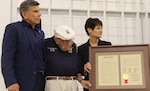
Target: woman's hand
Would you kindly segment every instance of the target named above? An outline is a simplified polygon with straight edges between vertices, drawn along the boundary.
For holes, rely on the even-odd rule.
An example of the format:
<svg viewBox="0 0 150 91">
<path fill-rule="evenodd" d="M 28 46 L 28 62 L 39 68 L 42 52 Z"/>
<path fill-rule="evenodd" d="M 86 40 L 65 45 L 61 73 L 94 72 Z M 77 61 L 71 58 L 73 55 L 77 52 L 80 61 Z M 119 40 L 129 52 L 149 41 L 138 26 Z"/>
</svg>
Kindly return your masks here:
<svg viewBox="0 0 150 91">
<path fill-rule="evenodd" d="M 91 69 L 91 63 L 90 62 L 86 62 L 88 63 L 84 64 L 84 71 L 89 73 Z"/>
</svg>

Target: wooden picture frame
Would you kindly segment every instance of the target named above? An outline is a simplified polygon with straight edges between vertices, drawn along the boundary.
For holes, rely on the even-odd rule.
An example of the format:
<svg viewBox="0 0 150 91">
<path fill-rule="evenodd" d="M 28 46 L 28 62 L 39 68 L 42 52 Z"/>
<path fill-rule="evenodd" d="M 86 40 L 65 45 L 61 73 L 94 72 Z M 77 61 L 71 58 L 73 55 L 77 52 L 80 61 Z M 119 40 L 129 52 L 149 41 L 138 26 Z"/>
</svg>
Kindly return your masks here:
<svg viewBox="0 0 150 91">
<path fill-rule="evenodd" d="M 150 66 L 149 68 L 150 54 L 150 45 L 146 44 L 142 44 L 144 45 L 132 45 L 108 46 L 90 47 L 89 50 L 89 60 L 92 66 L 92 70 L 90 71 L 89 78 L 90 83 L 91 81 L 92 87 L 88 90 L 93 91 L 150 91 L 150 76 L 149 72 Z"/>
</svg>

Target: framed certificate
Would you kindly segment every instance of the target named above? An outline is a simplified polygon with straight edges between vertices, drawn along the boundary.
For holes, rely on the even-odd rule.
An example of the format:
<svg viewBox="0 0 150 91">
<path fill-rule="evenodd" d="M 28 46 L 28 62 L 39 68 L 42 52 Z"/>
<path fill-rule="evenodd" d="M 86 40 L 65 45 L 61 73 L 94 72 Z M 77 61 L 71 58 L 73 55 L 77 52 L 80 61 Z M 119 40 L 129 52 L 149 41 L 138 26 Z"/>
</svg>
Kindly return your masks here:
<svg viewBox="0 0 150 91">
<path fill-rule="evenodd" d="M 150 91 L 150 78 L 149 71 L 150 49 L 150 45 L 146 44 L 144 45 L 130 45 L 112 46 L 89 47 L 89 60 L 92 66 L 92 70 L 90 71 L 89 78 L 90 83 L 91 81 L 92 86 L 90 89 L 90 91 Z"/>
</svg>

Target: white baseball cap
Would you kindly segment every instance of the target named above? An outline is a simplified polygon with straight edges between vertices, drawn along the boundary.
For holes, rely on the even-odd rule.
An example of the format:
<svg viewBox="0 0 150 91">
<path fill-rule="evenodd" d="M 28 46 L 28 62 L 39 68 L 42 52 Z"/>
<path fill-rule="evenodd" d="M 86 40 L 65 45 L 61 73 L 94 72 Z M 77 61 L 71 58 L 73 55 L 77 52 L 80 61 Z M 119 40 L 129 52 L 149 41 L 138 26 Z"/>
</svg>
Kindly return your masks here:
<svg viewBox="0 0 150 91">
<path fill-rule="evenodd" d="M 70 40 L 74 39 L 75 35 L 75 33 L 71 28 L 66 25 L 59 25 L 61 26 L 57 26 L 54 30 L 54 36 L 63 40 Z"/>
</svg>

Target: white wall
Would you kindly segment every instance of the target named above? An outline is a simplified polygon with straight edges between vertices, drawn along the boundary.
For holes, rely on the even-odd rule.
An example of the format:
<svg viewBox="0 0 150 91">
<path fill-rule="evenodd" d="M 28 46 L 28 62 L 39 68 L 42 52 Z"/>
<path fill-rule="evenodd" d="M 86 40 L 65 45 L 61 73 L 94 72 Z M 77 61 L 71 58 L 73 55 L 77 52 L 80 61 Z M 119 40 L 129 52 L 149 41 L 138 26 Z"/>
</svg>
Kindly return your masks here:
<svg viewBox="0 0 150 91">
<path fill-rule="evenodd" d="M 42 21 L 42 29 L 44 30 L 46 38 L 52 36 L 54 32 L 54 28 L 58 25 L 65 24 L 71 27 L 75 30 L 75 35 L 74 42 L 78 45 L 85 43 L 87 41 L 88 37 L 85 31 L 84 26 L 85 22 L 88 17 L 96 17 L 102 20 L 104 26 L 103 27 L 103 34 L 101 39 L 104 40 L 109 41 L 113 44 L 111 45 L 141 44 L 145 44 L 150 43 L 150 25 L 149 27 L 150 21 L 150 8 L 149 3 L 150 5 L 150 0 L 63 0 L 63 3 L 61 3 L 61 0 L 37 0 L 40 4 L 40 5 L 42 16 L 41 15 Z M 12 21 L 20 20 L 20 15 L 17 9 L 23 0 L 12 0 Z"/>
<path fill-rule="evenodd" d="M 2 45 L 2 40 L 4 31 L 6 24 L 10 23 L 10 12 L 11 14 L 10 10 L 11 4 L 10 5 L 11 1 L 12 0 L 4 0 L 3 3 L 0 3 L 0 13 L 1 11 L 0 18 L 0 22 L 1 20 L 0 27 L 0 42 Z M 1 61 L 0 63 L 0 91 L 6 91 L 3 78 L 1 72 Z M 2 49 L 0 44 L 0 60 L 1 58 L 1 49 Z"/>
</svg>

